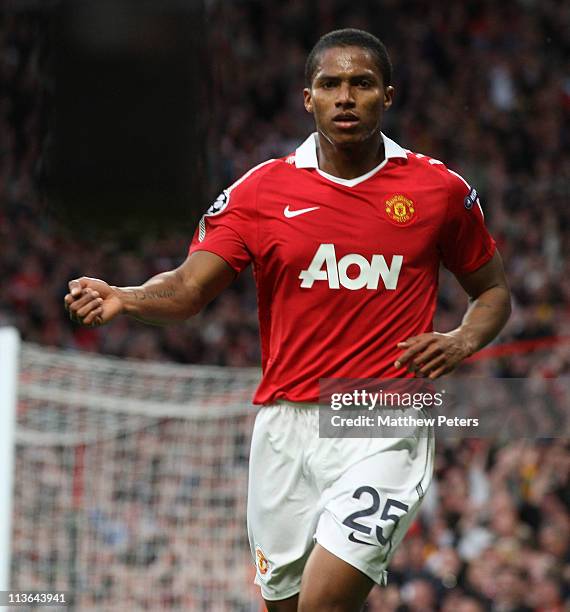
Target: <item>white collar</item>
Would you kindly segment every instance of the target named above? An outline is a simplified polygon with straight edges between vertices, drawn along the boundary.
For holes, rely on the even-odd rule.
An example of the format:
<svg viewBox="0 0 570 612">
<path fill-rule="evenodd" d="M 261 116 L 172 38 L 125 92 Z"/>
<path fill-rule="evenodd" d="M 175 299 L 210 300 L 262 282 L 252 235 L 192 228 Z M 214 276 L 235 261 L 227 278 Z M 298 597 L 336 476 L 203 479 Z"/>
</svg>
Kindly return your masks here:
<svg viewBox="0 0 570 612">
<path fill-rule="evenodd" d="M 318 169 L 317 146 L 317 133 L 315 132 L 308 137 L 296 150 L 295 155 L 295 164 L 297 168 L 313 168 Z M 392 158 L 407 158 L 407 153 L 402 147 L 382 133 L 381 133 L 383 141 L 385 153 L 385 160 Z"/>
</svg>

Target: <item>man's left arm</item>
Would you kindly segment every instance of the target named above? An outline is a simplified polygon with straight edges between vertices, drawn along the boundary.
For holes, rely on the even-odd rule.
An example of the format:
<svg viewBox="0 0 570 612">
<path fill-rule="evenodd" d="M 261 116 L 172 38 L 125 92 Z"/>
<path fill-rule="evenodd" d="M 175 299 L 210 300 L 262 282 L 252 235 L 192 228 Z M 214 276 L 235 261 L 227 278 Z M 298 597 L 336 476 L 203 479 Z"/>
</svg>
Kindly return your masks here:
<svg viewBox="0 0 570 612">
<path fill-rule="evenodd" d="M 403 352 L 394 363 L 396 368 L 406 367 L 421 377 L 437 378 L 452 371 L 462 361 L 480 349 L 496 337 L 507 321 L 511 312 L 510 293 L 499 253 L 495 251 L 493 257 L 479 269 L 466 275 L 455 275 L 469 297 L 469 306 L 459 327 L 447 333 L 430 332 L 409 338 L 397 345 Z"/>
</svg>

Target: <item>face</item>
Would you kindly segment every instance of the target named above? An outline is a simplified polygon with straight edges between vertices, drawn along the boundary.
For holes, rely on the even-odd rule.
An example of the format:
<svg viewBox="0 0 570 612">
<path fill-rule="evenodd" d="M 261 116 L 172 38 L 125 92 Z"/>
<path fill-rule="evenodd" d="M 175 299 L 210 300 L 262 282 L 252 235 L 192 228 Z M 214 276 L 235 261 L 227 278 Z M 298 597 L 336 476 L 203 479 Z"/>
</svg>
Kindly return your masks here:
<svg viewBox="0 0 570 612">
<path fill-rule="evenodd" d="M 311 87 L 304 90 L 304 102 L 306 110 L 314 115 L 317 130 L 330 142 L 337 145 L 348 145 L 364 142 L 379 132 L 384 111 L 392 105 L 394 87 L 384 87 L 382 75 L 371 53 L 359 47 L 334 47 L 321 52 L 318 58 L 317 68 L 313 76 Z"/>
</svg>

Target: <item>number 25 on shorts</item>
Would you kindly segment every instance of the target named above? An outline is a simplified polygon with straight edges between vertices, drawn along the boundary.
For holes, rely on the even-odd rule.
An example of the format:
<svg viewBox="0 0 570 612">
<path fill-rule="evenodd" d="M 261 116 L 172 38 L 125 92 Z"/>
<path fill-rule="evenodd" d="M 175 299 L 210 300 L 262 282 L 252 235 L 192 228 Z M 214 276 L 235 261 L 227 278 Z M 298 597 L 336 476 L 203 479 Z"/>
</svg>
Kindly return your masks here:
<svg viewBox="0 0 570 612">
<path fill-rule="evenodd" d="M 360 499 L 361 496 L 366 493 L 372 497 L 372 505 L 366 508 L 353 513 L 346 517 L 343 522 L 347 527 L 354 530 L 348 537 L 349 541 L 369 545 L 374 545 L 373 543 L 364 541 L 357 538 L 354 532 L 355 531 L 368 535 L 372 533 L 372 528 L 358 522 L 356 519 L 376 514 L 381 506 L 380 495 L 376 489 L 370 486 L 361 486 L 353 493 L 353 498 Z M 394 531 L 401 517 L 395 514 L 390 513 L 392 508 L 396 508 L 401 510 L 405 513 L 410 509 L 408 505 L 388 497 L 380 518 L 383 521 L 393 521 L 393 525 L 390 534 Z M 379 543 L 384 546 L 390 543 L 390 535 L 386 538 L 380 525 L 376 525 L 375 534 Z"/>
</svg>

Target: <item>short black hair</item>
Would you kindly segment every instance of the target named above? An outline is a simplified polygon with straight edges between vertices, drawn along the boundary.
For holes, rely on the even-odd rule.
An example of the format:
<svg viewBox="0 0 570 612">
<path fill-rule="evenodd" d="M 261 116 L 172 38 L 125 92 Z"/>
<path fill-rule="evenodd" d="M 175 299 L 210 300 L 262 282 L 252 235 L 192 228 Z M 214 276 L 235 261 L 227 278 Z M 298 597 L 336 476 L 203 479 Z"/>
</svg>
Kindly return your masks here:
<svg viewBox="0 0 570 612">
<path fill-rule="evenodd" d="M 368 51 L 372 54 L 382 75 L 384 87 L 391 85 L 392 79 L 392 65 L 385 45 L 375 36 L 368 32 L 362 30 L 351 28 L 346 28 L 329 32 L 321 37 L 310 52 L 307 58 L 305 66 L 305 78 L 306 86 L 310 88 L 315 71 L 317 70 L 318 57 L 321 52 L 327 49 L 337 47 L 348 47 L 350 46 L 359 47 Z"/>
</svg>

